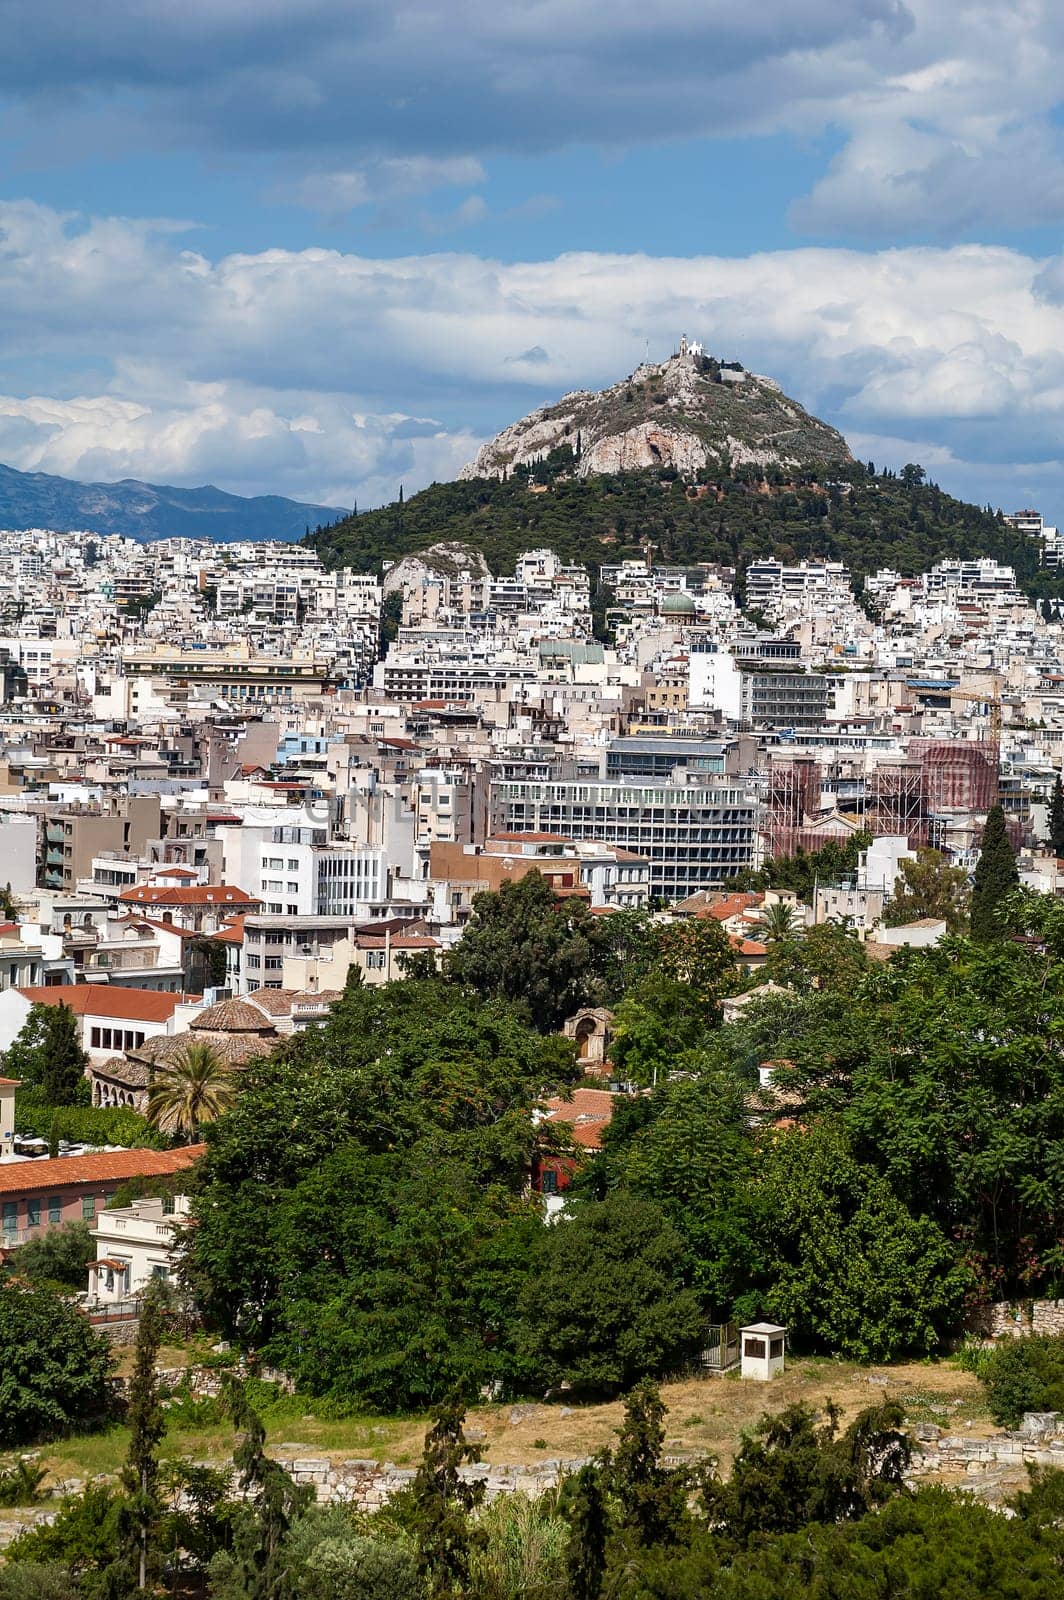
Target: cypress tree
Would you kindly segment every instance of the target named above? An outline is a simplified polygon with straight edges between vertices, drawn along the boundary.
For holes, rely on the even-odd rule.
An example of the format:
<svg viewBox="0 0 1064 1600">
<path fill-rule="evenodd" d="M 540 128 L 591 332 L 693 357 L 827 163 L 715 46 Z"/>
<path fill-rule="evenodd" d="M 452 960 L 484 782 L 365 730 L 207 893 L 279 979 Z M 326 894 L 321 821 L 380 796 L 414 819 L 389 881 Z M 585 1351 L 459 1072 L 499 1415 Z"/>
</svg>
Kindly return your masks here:
<svg viewBox="0 0 1064 1600">
<path fill-rule="evenodd" d="M 995 804 L 989 812 L 983 835 L 980 855 L 974 874 L 970 913 L 971 938 L 984 943 L 991 942 L 1002 937 L 1005 931 L 1001 913 L 1004 901 L 1017 888 L 1019 880 L 1014 851 L 1008 837 L 1003 810 L 1000 804 Z"/>
<path fill-rule="evenodd" d="M 419 1571 L 433 1600 L 469 1592 L 470 1563 L 474 1551 L 484 1543 L 484 1534 L 470 1523 L 472 1514 L 479 1507 L 484 1495 L 484 1481 L 467 1482 L 459 1474 L 459 1466 L 480 1461 L 480 1449 L 466 1441 L 463 1429 L 464 1409 L 455 1399 L 438 1407 L 432 1427 L 426 1435 L 422 1460 L 410 1492 Z"/>
<path fill-rule="evenodd" d="M 158 1449 L 165 1430 L 165 1421 L 159 1393 L 156 1363 L 163 1336 L 163 1320 L 158 1288 L 152 1286 L 144 1299 L 136 1338 L 134 1368 L 129 1387 L 128 1414 L 131 1436 L 122 1481 L 129 1497 L 121 1513 L 120 1526 L 130 1570 L 137 1570 L 137 1593 L 146 1592 L 150 1568 L 154 1567 L 152 1544 L 161 1513 L 158 1489 Z"/>
<path fill-rule="evenodd" d="M 1049 842 L 1054 855 L 1059 859 L 1064 857 L 1064 787 L 1059 774 L 1055 778 L 1049 811 Z"/>
<path fill-rule="evenodd" d="M 79 1041 L 76 1019 L 72 1010 L 64 1002 L 49 1008 L 43 1051 L 44 1061 L 42 1084 L 47 1101 L 52 1105 L 72 1105 L 77 1103 L 79 1090 L 89 1060 Z"/>
</svg>

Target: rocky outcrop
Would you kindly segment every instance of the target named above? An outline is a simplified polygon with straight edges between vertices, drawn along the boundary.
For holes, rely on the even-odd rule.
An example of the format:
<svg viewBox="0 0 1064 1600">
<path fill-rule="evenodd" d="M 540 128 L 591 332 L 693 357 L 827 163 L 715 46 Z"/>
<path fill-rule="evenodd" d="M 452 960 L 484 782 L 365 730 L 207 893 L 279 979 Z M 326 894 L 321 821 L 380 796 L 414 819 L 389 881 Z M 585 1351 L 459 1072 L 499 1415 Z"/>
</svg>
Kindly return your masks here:
<svg viewBox="0 0 1064 1600">
<path fill-rule="evenodd" d="M 578 391 L 565 395 L 557 404 L 538 409 L 499 433 L 462 472 L 460 477 L 503 477 L 513 467 L 534 464 L 556 450 L 570 451 L 575 475 L 610 474 L 659 467 L 673 467 L 685 477 L 706 469 L 726 470 L 745 464 L 786 468 L 847 462 L 853 459 L 842 436 L 787 397 L 774 380 L 738 369 L 721 368 L 718 362 L 685 351 L 660 364 L 645 364 L 623 382 L 600 392 Z"/>
<path fill-rule="evenodd" d="M 441 576 L 456 580 L 465 573 L 474 581 L 489 577 L 489 570 L 483 554 L 472 546 L 455 541 L 436 543 L 417 554 L 405 556 L 388 567 L 383 578 L 383 588 L 385 595 L 403 591 L 409 587 L 418 588 L 425 581 Z"/>
</svg>

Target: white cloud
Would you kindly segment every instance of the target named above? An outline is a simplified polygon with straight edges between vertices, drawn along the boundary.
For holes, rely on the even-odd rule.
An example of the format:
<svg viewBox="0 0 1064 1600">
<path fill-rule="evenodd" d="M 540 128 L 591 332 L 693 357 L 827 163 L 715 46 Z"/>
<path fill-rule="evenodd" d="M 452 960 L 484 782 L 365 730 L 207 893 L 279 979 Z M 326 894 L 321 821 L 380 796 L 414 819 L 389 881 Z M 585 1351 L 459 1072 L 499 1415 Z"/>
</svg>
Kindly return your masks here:
<svg viewBox="0 0 1064 1600">
<path fill-rule="evenodd" d="M 434 158 L 419 156 L 404 156 L 377 160 L 353 169 L 308 173 L 296 179 L 276 184 L 271 191 L 272 198 L 313 210 L 330 220 L 336 220 L 362 206 L 391 204 L 443 188 L 478 186 L 487 180 L 481 161 L 469 156 Z"/>
<path fill-rule="evenodd" d="M 719 353 L 776 376 L 796 398 L 860 438 L 891 439 L 941 465 L 946 486 L 997 500 L 1019 480 L 1059 493 L 1064 425 L 1064 266 L 1002 247 L 782 251 L 735 259 L 572 254 L 545 261 L 503 264 L 463 252 L 382 261 L 317 249 L 209 257 L 186 251 L 171 231 L 117 220 L 66 219 L 37 206 L 0 206 L 0 358 L 11 397 L 0 403 L 0 460 L 81 477 L 138 476 L 289 493 L 303 498 L 361 504 L 454 472 L 482 436 L 565 390 L 613 382 L 639 363 L 648 340 L 652 354 L 666 354 L 684 329 Z M 74 383 L 56 384 L 57 369 L 75 373 Z"/>
<path fill-rule="evenodd" d="M 615 151 L 645 142 L 762 133 L 832 134 L 842 147 L 793 215 L 800 226 L 835 236 L 897 237 L 900 230 L 947 239 L 989 223 L 1021 227 L 1064 217 L 1064 149 L 1054 113 L 1060 102 L 1064 13 L 1054 0 L 768 0 L 740 7 L 727 0 L 616 0 L 608 7 L 553 0 L 328 0 L 192 0 L 155 8 L 146 28 L 142 0 L 55 1 L 47 6 L 20 5 L 0 56 L 0 95 L 10 107 L 9 129 L 20 146 L 54 156 L 157 147 L 263 154 L 278 164 L 278 193 L 331 217 L 380 199 L 382 192 L 416 193 L 445 184 L 476 185 L 471 168 L 497 154 L 535 155 L 589 143 Z"/>
</svg>

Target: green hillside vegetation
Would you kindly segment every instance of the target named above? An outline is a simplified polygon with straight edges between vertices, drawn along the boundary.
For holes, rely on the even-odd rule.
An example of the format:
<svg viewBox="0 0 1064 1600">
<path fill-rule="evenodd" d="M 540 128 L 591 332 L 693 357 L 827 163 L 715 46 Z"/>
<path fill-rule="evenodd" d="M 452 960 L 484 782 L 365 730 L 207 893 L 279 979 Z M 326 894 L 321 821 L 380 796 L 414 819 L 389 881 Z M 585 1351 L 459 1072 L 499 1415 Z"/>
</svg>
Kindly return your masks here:
<svg viewBox="0 0 1064 1600">
<path fill-rule="evenodd" d="M 532 468 L 516 467 L 505 480 L 473 479 L 433 485 L 409 499 L 317 529 L 310 540 L 327 565 L 349 565 L 364 572 L 440 541 L 461 541 L 482 551 L 494 573 L 512 570 L 516 556 L 530 547 L 550 546 L 567 562 L 581 562 L 596 570 L 602 563 L 640 556 L 648 539 L 658 560 L 675 563 L 717 562 L 744 570 L 749 560 L 771 556 L 790 561 L 816 557 L 844 561 L 858 578 L 889 564 L 906 575 L 922 572 L 943 558 L 990 556 L 1015 567 L 1020 584 L 1032 595 L 1064 593 L 1060 578 L 1039 571 L 1037 545 L 1004 524 L 1001 514 L 957 500 L 926 480 L 922 467 L 910 465 L 899 474 L 870 471 L 871 463 L 835 464 L 828 470 L 787 474 L 782 469 L 743 467 L 728 475 L 699 474 L 700 482 L 687 483 L 671 468 L 581 479 L 572 476 L 573 454 L 566 445 Z"/>
</svg>

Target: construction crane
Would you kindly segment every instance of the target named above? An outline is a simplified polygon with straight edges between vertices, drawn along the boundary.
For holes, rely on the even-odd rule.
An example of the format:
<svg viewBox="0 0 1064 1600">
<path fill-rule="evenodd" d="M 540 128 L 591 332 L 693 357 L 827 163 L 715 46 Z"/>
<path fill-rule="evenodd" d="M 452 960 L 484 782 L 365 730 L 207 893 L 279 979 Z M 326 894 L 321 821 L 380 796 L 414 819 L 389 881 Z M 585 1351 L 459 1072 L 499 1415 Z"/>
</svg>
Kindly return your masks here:
<svg viewBox="0 0 1064 1600">
<path fill-rule="evenodd" d="M 955 699 L 972 703 L 987 705 L 989 709 L 989 726 L 990 742 L 1000 747 L 1002 726 L 1002 700 L 1000 695 L 996 695 L 950 688 L 948 692 L 951 700 Z"/>
</svg>

